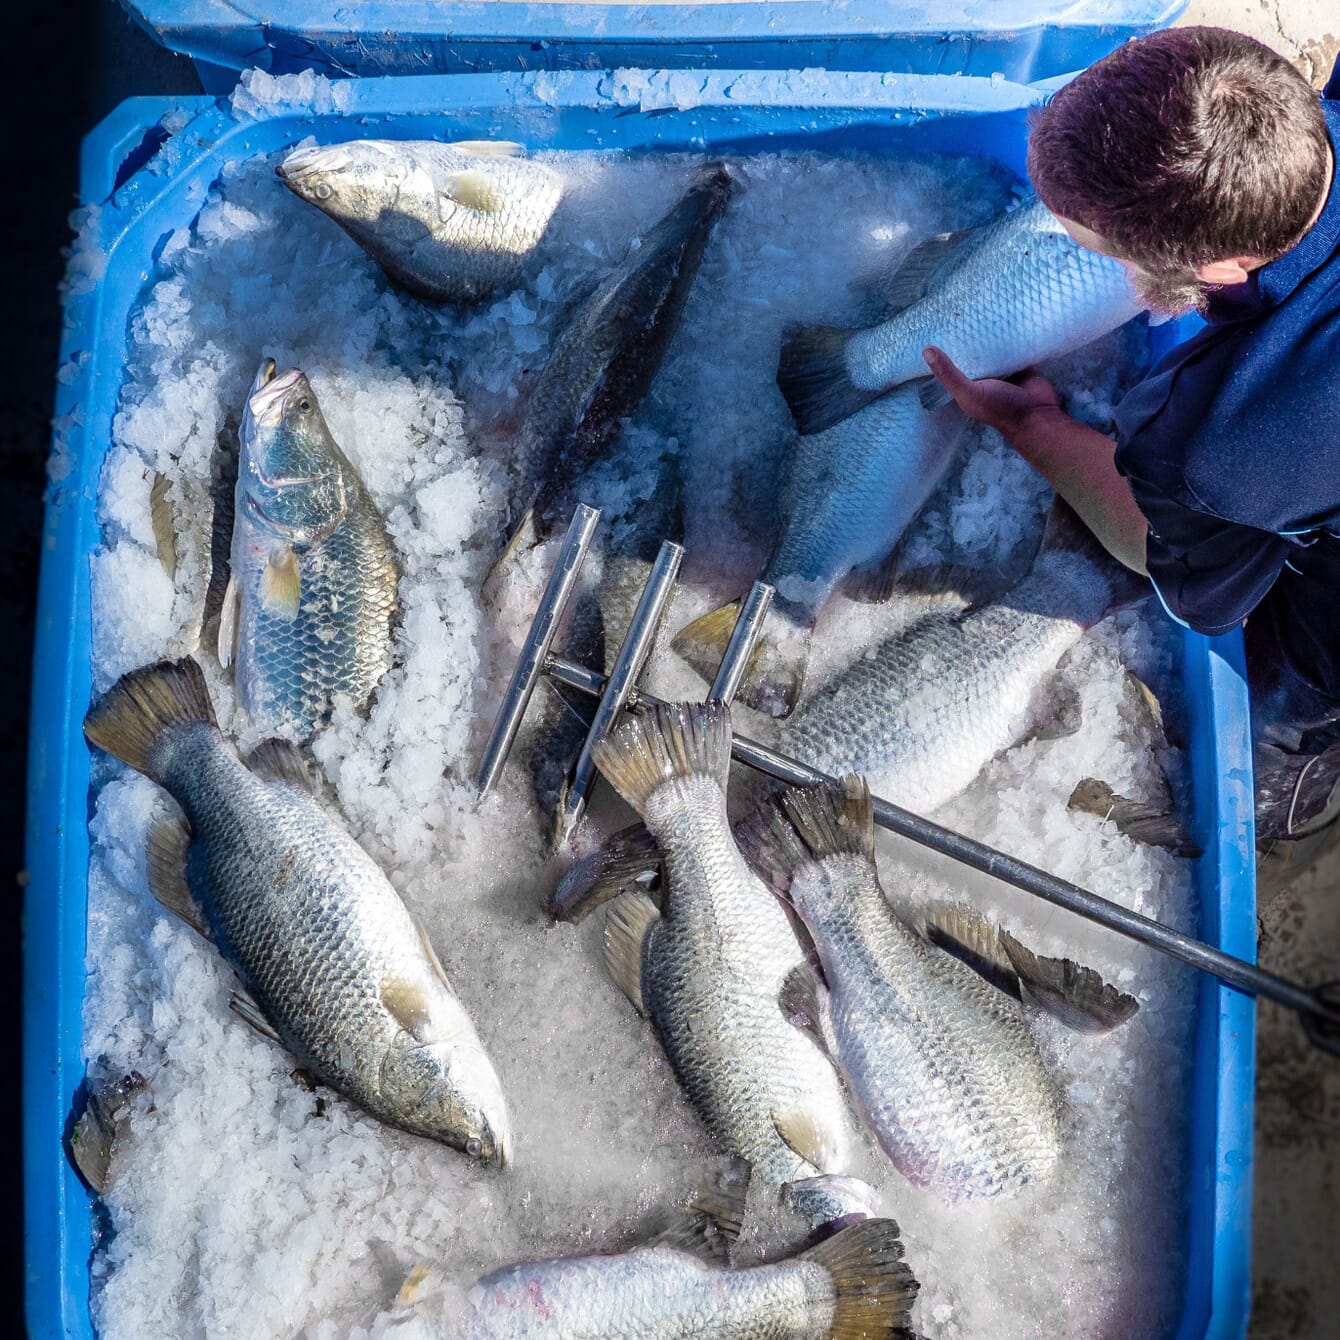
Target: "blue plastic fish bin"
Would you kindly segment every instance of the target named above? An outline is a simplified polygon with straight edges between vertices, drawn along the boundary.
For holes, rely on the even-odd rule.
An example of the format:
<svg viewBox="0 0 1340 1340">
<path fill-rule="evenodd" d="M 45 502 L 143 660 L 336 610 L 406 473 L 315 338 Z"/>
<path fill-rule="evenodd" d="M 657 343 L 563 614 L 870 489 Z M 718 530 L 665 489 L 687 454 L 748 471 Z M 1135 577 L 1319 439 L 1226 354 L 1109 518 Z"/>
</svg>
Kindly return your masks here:
<svg viewBox="0 0 1340 1340">
<path fill-rule="evenodd" d="M 32 1338 L 92 1337 L 89 1302 L 94 1203 L 66 1155 L 63 1139 L 85 1070 L 80 1048 L 88 882 L 90 754 L 80 731 L 91 693 L 90 557 L 100 541 L 94 499 L 121 387 L 128 317 L 153 276 L 162 239 L 191 223 L 226 163 L 285 148 L 312 134 L 326 142 L 365 136 L 511 139 L 545 149 L 759 151 L 788 147 L 986 154 L 1022 173 L 1027 113 L 1042 94 L 1007 82 L 959 77 L 841 73 L 696 72 L 689 82 L 693 106 L 684 106 L 684 70 L 402 77 L 345 81 L 322 92 L 328 111 L 269 109 L 256 119 L 236 118 L 225 101 L 136 99 L 126 102 L 85 140 L 81 198 L 98 208 L 87 240 L 103 257 L 67 296 L 52 473 L 46 513 L 33 692 L 25 941 L 25 1119 L 28 1322 Z M 1248 1308 L 1254 1048 L 1253 1001 L 1206 978 L 1200 983 L 1191 1111 L 1168 1116 L 1191 1126 L 1190 1263 L 1178 1340 L 1238 1340 L 1244 1333 Z M 1194 795 L 1193 830 L 1204 851 L 1197 869 L 1202 935 L 1228 951 L 1251 959 L 1255 949 L 1252 781 L 1240 635 L 1211 640 L 1186 632 L 1183 643 Z"/>
<path fill-rule="evenodd" d="M 278 74 L 310 68 L 328 76 L 574 70 L 619 67 L 874 70 L 902 73 L 992 76 L 1025 83 L 1081 69 L 1129 38 L 1169 25 L 1185 9 L 1187 0 L 730 0 L 726 3 L 502 3 L 491 0 L 269 0 L 260 5 L 229 0 L 122 0 L 132 15 L 162 43 L 193 58 L 208 91 L 227 92 L 241 68 L 256 67 Z"/>
</svg>

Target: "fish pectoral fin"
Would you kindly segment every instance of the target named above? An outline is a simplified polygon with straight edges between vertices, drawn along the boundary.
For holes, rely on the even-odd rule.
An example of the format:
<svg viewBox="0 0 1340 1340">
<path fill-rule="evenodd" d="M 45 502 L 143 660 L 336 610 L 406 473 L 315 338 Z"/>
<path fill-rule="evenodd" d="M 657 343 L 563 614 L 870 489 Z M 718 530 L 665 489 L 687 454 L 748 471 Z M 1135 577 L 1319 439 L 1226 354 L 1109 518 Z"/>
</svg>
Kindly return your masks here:
<svg viewBox="0 0 1340 1340">
<path fill-rule="evenodd" d="M 1090 1034 L 1107 1032 L 1128 1021 L 1139 1010 L 1138 1000 L 1107 983 L 1097 971 L 1066 958 L 1039 957 L 1007 932 L 1001 930 L 999 940 L 1018 975 L 1023 1000 L 1047 1013 L 1075 1031 Z"/>
<path fill-rule="evenodd" d="M 569 867 L 546 900 L 547 909 L 555 919 L 579 923 L 595 908 L 637 885 L 649 888 L 661 878 L 662 859 L 655 840 L 643 824 L 639 822 L 617 832 L 604 843 Z"/>
<path fill-rule="evenodd" d="M 421 925 L 416 927 L 425 955 L 435 975 L 447 991 L 454 995 L 456 995 L 428 935 Z"/>
<path fill-rule="evenodd" d="M 297 557 L 291 547 L 283 546 L 272 554 L 262 574 L 260 582 L 260 600 L 269 612 L 288 620 L 295 619 L 299 611 L 301 596 L 301 576 Z"/>
<path fill-rule="evenodd" d="M 752 1169 L 748 1160 L 735 1155 L 724 1168 L 707 1175 L 686 1207 L 677 1213 L 671 1223 L 647 1245 L 666 1246 L 687 1252 L 708 1263 L 728 1264 L 730 1246 L 738 1240 L 743 1224 Z"/>
<path fill-rule="evenodd" d="M 498 140 L 463 140 L 446 142 L 444 147 L 451 148 L 480 157 L 516 157 L 524 155 L 525 149 L 523 145 L 517 142 Z"/>
<path fill-rule="evenodd" d="M 821 1132 L 812 1114 L 798 1105 L 774 1110 L 771 1115 L 775 1129 L 785 1144 L 809 1164 L 821 1170 L 831 1165 L 836 1155 L 835 1144 Z"/>
<path fill-rule="evenodd" d="M 1152 805 L 1126 798 L 1114 792 L 1110 785 L 1098 779 L 1084 778 L 1076 785 L 1068 801 L 1068 809 L 1094 815 L 1103 821 L 1111 821 L 1122 834 L 1140 843 L 1161 847 L 1180 857 L 1195 858 L 1202 854 L 1201 849 L 1188 834 L 1170 801 L 1160 805 Z"/>
<path fill-rule="evenodd" d="M 486 173 L 476 170 L 467 170 L 453 175 L 443 194 L 447 200 L 473 210 L 486 213 L 499 213 L 506 204 L 493 182 Z M 449 207 L 442 214 L 443 220 L 451 214 Z"/>
<path fill-rule="evenodd" d="M 174 514 L 170 499 L 171 481 L 160 472 L 155 472 L 150 494 L 150 516 L 157 554 L 164 569 L 170 579 L 175 579 L 177 564 Z"/>
<path fill-rule="evenodd" d="M 955 269 L 964 257 L 964 243 L 973 237 L 978 230 L 972 229 L 933 235 L 912 249 L 896 267 L 882 285 L 890 314 L 895 314 L 919 301 L 941 283 L 945 277 Z"/>
<path fill-rule="evenodd" d="M 934 376 L 911 379 L 908 384 L 916 389 L 919 401 L 924 409 L 931 412 L 941 409 L 951 403 L 952 395 Z"/>
<path fill-rule="evenodd" d="M 220 611 L 217 640 L 217 654 L 220 665 L 223 669 L 229 668 L 234 661 L 238 631 L 239 591 L 235 576 L 229 575 Z"/>
<path fill-rule="evenodd" d="M 229 994 L 229 1008 L 258 1033 L 269 1040 L 282 1046 L 282 1041 L 278 1033 L 266 1018 L 257 1002 L 247 992 L 236 990 Z"/>
<path fill-rule="evenodd" d="M 896 590 L 900 567 L 899 552 L 897 546 L 881 557 L 851 569 L 841 582 L 841 591 L 851 600 L 862 603 L 885 603 L 891 599 Z"/>
<path fill-rule="evenodd" d="M 604 958 L 610 976 L 640 1013 L 647 1014 L 642 992 L 642 966 L 656 928 L 662 919 L 659 909 L 645 893 L 635 891 L 621 894 L 614 901 L 607 916 L 604 937 Z"/>
<path fill-rule="evenodd" d="M 1017 1001 L 1021 998 L 1018 975 L 1002 944 L 999 931 L 987 918 L 968 905 L 936 903 L 926 909 L 921 928 L 923 937 L 931 944 L 949 953 L 971 968 L 992 985 Z"/>
<path fill-rule="evenodd" d="M 806 961 L 792 968 L 783 981 L 778 996 L 778 1006 L 788 1022 L 808 1035 L 829 1055 L 833 1054 L 829 1014 L 828 992 L 815 967 Z"/>
<path fill-rule="evenodd" d="M 319 784 L 300 748 L 288 739 L 273 737 L 260 742 L 244 759 L 245 766 L 256 776 L 288 785 L 320 799 Z"/>
<path fill-rule="evenodd" d="M 187 876 L 186 858 L 191 840 L 191 832 L 185 820 L 174 818 L 157 822 L 151 828 L 147 840 L 146 861 L 149 889 L 157 901 L 207 939 L 212 938 L 202 912 L 190 891 Z"/>
<path fill-rule="evenodd" d="M 431 1022 L 431 1009 L 429 1000 L 419 984 L 401 978 L 383 978 L 379 986 L 379 994 L 382 1004 L 398 1025 L 420 1042 L 428 1041 Z"/>
</svg>

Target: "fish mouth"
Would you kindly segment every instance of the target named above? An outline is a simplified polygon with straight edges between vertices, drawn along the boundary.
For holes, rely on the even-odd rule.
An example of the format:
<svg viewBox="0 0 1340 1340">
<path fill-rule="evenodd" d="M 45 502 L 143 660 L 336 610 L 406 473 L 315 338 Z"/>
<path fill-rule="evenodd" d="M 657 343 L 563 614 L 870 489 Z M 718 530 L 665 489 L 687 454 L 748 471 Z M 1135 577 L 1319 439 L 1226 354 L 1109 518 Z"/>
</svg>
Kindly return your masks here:
<svg viewBox="0 0 1340 1340">
<path fill-rule="evenodd" d="M 294 151 L 275 167 L 276 174 L 287 184 L 295 185 L 315 173 L 335 171 L 347 166 L 348 156 L 341 148 L 315 146 Z"/>
<path fill-rule="evenodd" d="M 280 376 L 274 376 L 274 360 L 266 360 L 257 376 L 258 387 L 254 389 L 248 401 L 248 409 L 254 424 L 259 427 L 274 428 L 280 423 L 284 398 L 302 377 L 301 370 L 294 369 Z M 268 364 L 270 376 L 262 382 L 262 376 Z"/>
</svg>

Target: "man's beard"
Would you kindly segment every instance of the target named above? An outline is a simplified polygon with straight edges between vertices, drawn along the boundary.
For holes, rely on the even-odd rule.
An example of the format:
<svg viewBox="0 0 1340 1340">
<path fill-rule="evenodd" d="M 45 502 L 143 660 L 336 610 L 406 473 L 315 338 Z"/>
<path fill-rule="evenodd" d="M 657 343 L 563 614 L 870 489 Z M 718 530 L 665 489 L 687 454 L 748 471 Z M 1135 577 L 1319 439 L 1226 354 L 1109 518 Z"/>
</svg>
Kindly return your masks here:
<svg viewBox="0 0 1340 1340">
<path fill-rule="evenodd" d="M 1207 303 L 1207 288 L 1192 268 L 1179 266 L 1160 271 L 1139 270 L 1131 276 L 1133 284 L 1142 300 L 1152 312 L 1167 317 L 1178 317 L 1205 310 Z"/>
</svg>

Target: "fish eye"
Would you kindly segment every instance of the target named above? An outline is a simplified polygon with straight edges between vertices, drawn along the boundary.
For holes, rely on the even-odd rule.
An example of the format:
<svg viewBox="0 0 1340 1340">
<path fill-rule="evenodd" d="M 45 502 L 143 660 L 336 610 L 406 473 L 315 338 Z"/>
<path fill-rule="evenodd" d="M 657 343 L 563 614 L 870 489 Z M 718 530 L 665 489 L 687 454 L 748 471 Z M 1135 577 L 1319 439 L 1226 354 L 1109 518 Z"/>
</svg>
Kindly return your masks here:
<svg viewBox="0 0 1340 1340">
<path fill-rule="evenodd" d="M 311 401 L 305 398 L 299 402 L 299 409 L 304 412 L 308 412 L 311 408 Z"/>
<path fill-rule="evenodd" d="M 482 1141 L 478 1138 L 470 1138 L 466 1144 L 466 1152 L 473 1157 L 478 1157 L 482 1151 Z"/>
<path fill-rule="evenodd" d="M 333 194 L 333 188 L 326 182 L 321 182 L 316 185 L 314 193 L 318 200 L 328 200 Z"/>
</svg>

